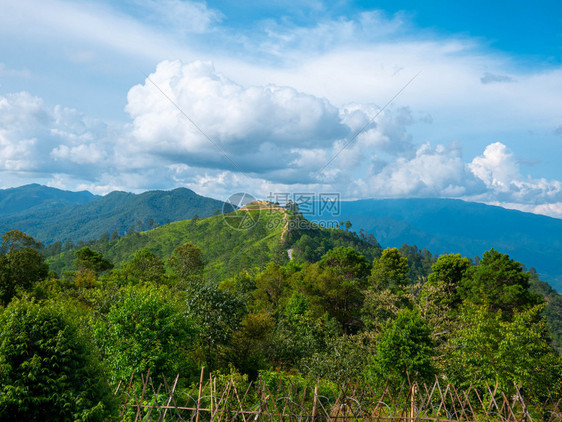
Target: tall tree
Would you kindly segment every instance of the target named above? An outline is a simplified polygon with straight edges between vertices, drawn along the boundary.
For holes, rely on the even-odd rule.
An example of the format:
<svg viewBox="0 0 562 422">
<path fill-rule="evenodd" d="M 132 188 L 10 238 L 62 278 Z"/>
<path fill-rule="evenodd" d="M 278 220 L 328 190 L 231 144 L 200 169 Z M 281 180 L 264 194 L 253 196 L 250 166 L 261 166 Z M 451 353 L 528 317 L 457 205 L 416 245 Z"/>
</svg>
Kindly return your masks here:
<svg viewBox="0 0 562 422">
<path fill-rule="evenodd" d="M 387 248 L 382 253 L 381 257 L 374 260 L 373 266 L 370 278 L 373 287 L 380 290 L 387 289 L 395 291 L 409 284 L 408 274 L 409 268 L 407 258 L 401 255 L 397 248 Z"/>
<path fill-rule="evenodd" d="M 124 265 L 123 269 L 124 275 L 132 277 L 138 281 L 159 283 L 163 281 L 165 277 L 165 269 L 163 260 L 146 249 L 141 250 L 136 252 L 128 263 Z"/>
<path fill-rule="evenodd" d="M 44 258 L 38 251 L 41 245 L 32 238 L 17 230 L 13 230 L 3 235 L 0 250 L 5 252 L 0 257 L 0 304 L 7 305 L 16 294 L 18 290 L 27 291 L 36 283 L 47 277 L 48 271 L 48 265 L 44 262 Z"/>
<path fill-rule="evenodd" d="M 80 271 L 91 271 L 97 274 L 110 269 L 113 268 L 113 264 L 107 259 L 103 257 L 103 254 L 99 252 L 94 250 L 87 246 L 86 246 L 75 252 L 76 260 L 75 258 L 75 263 L 79 270 Z"/>
<path fill-rule="evenodd" d="M 462 387 L 470 385 L 485 390 L 486 384 L 493 385 L 498 384 L 500 390 L 507 394 L 515 393 L 514 384 L 532 387 L 535 394 L 544 394 L 548 390 L 560 392 L 562 377 L 562 361 L 560 355 L 554 351 L 550 343 L 550 337 L 546 320 L 540 315 L 545 305 L 538 305 L 521 311 L 515 310 L 510 321 L 504 319 L 501 311 L 494 312 L 486 304 L 478 306 L 468 303 L 461 314 L 462 327 L 458 331 L 452 341 L 452 351 L 444 357 L 445 372 L 454 384 Z"/>
<path fill-rule="evenodd" d="M 195 343 L 195 331 L 192 321 L 186 317 L 184 306 L 174 300 L 170 292 L 164 287 L 159 288 L 153 285 L 140 285 L 126 288 L 122 293 L 122 297 L 112 305 L 107 314 L 95 322 L 95 336 L 109 365 L 111 380 L 115 383 L 127 378 L 134 372 L 145 372 L 150 369 L 153 373 L 162 374 L 172 377 L 179 373 L 188 378 L 193 374 L 194 366 L 190 353 Z"/>
<path fill-rule="evenodd" d="M 201 251 L 200 249 L 191 243 L 188 242 L 184 244 L 176 247 L 168 261 L 168 264 L 173 270 L 177 276 L 180 282 L 187 283 L 187 285 L 201 282 L 203 274 L 204 264 Z"/>
<path fill-rule="evenodd" d="M 503 317 L 510 318 L 514 311 L 526 308 L 542 302 L 539 296 L 529 291 L 529 274 L 525 272 L 521 264 L 513 260 L 507 255 L 493 249 L 485 252 L 481 261 L 474 271 L 471 277 L 465 280 L 461 293 L 466 299 L 475 304 L 486 304 L 492 312 L 501 310 Z"/>
<path fill-rule="evenodd" d="M 194 322 L 202 343 L 204 357 L 210 370 L 216 369 L 219 354 L 230 341 L 233 333 L 238 328 L 245 311 L 239 298 L 227 290 L 219 290 L 216 286 L 208 284 L 192 286 L 186 301 L 187 309 L 187 314 Z"/>
<path fill-rule="evenodd" d="M 305 271 L 301 287 L 304 293 L 310 297 L 313 305 L 337 320 L 340 324 L 342 330 L 347 333 L 355 332 L 360 328 L 361 324 L 359 316 L 363 300 L 363 289 L 366 285 L 366 280 L 370 269 L 370 265 L 363 255 L 348 247 L 338 247 L 326 253 L 319 262 L 308 267 Z"/>
<path fill-rule="evenodd" d="M 398 312 L 396 319 L 388 323 L 379 338 L 376 354 L 370 368 L 371 376 L 376 378 L 387 379 L 394 385 L 400 385 L 403 380 L 423 382 L 431 381 L 435 371 L 432 361 L 434 354 L 434 344 L 431 338 L 431 329 L 423 318 L 414 310 L 403 309 Z"/>
<path fill-rule="evenodd" d="M 425 283 L 422 293 L 422 297 L 432 301 L 439 305 L 456 308 L 461 304 L 462 300 L 459 291 L 470 275 L 469 270 L 471 267 L 471 262 L 469 258 L 464 258 L 459 254 L 445 254 L 440 256 L 432 266 L 433 273 L 429 274 L 427 283 Z"/>
</svg>

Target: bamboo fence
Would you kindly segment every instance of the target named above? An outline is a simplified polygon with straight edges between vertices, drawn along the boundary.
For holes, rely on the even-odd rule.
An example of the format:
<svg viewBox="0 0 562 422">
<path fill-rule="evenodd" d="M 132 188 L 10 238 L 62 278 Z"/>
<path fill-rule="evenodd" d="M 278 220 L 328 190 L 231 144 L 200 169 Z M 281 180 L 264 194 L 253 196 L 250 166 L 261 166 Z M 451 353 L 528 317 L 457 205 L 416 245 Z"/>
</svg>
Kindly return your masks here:
<svg viewBox="0 0 562 422">
<path fill-rule="evenodd" d="M 153 378 L 150 372 L 146 374 L 132 375 L 128 383 L 120 383 L 115 392 L 121 403 L 121 418 L 125 421 L 168 421 L 217 422 L 226 421 L 249 422 L 263 421 L 336 422 L 351 421 L 372 422 L 376 421 L 499 422 L 547 422 L 562 421 L 562 397 L 556 397 L 551 393 L 545 398 L 538 399 L 532 392 L 515 385 L 515 394 L 509 397 L 498 391 L 498 386 L 486 385 L 486 392 L 471 387 L 462 391 L 436 378 L 432 386 L 405 383 L 398 389 L 390 389 L 388 385 L 380 388 L 372 388 L 358 382 L 329 387 L 317 383 L 313 388 L 283 377 L 265 381 L 262 377 L 250 383 L 223 376 L 206 378 L 203 367 L 199 383 L 189 388 L 178 388 L 179 375 L 171 381 L 162 376 Z"/>
</svg>

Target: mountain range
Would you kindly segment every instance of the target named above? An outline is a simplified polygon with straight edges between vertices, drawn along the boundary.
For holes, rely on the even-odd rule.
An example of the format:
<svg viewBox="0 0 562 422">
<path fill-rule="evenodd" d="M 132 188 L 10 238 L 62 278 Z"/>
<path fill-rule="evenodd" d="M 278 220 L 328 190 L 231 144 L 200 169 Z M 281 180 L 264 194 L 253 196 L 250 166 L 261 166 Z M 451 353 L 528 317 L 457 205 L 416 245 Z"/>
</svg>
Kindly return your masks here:
<svg viewBox="0 0 562 422">
<path fill-rule="evenodd" d="M 138 194 L 115 191 L 103 196 L 97 196 L 87 192 L 71 192 L 38 185 L 28 185 L 17 188 L 0 190 L 0 234 L 16 228 L 47 244 L 68 239 L 75 241 L 96 239 L 105 234 L 116 232 L 121 236 L 129 231 L 145 230 L 174 221 L 190 219 L 196 215 L 202 218 L 222 211 L 223 202 L 214 199 L 201 196 L 186 188 L 180 188 L 169 191 L 149 191 Z"/>
<path fill-rule="evenodd" d="M 339 215 L 325 214 L 305 215 L 309 220 L 323 223 L 328 219 L 352 223 L 351 230 L 373 234 L 382 247 L 399 247 L 405 244 L 426 248 L 434 254 L 457 253 L 473 258 L 492 248 L 496 249 L 523 263 L 527 268 L 534 267 L 541 277 L 558 290 L 562 290 L 562 220 L 476 203 L 445 199 L 373 199 L 356 201 L 341 201 Z M 169 191 L 150 191 L 139 194 L 115 192 L 100 196 L 85 192 L 70 192 L 38 185 L 28 185 L 17 188 L 0 190 L 0 234 L 13 229 L 21 230 L 46 244 L 69 239 L 75 241 L 96 239 L 115 232 L 120 235 L 146 230 L 172 222 L 190 219 L 196 215 L 201 218 L 222 212 L 224 202 L 201 196 L 188 189 L 180 188 Z"/>
<path fill-rule="evenodd" d="M 524 264 L 527 268 L 534 267 L 541 277 L 557 289 L 562 291 L 562 220 L 554 218 L 499 207 L 453 199 L 413 199 L 373 199 L 353 201 L 342 201 L 340 205 L 340 214 L 336 217 L 340 221 L 350 221 L 353 229 L 358 231 L 362 229 L 373 234 L 383 247 L 401 247 L 404 243 L 426 248 L 435 254 L 455 253 L 474 258 L 493 248 Z M 326 212 L 319 216 L 311 217 L 312 221 L 320 222 L 333 217 Z"/>
</svg>

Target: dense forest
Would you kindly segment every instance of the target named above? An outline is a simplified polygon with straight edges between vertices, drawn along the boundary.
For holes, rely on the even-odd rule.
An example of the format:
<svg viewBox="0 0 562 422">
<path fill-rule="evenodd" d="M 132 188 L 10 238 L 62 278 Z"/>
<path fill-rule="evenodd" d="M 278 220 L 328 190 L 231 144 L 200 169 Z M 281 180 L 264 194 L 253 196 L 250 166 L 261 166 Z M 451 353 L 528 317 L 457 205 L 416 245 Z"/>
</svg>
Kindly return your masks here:
<svg viewBox="0 0 562 422">
<path fill-rule="evenodd" d="M 460 387 L 485 388 L 488 382 L 507 395 L 514 394 L 514 384 L 531 387 L 537 397 L 553 391 L 562 394 L 561 322 L 562 300 L 537 274 L 493 248 L 475 261 L 457 254 L 436 255 L 414 246 L 382 249 L 371 234 L 350 232 L 350 224 L 343 223 L 340 229 L 324 229 L 303 219 L 298 213 L 275 206 L 269 211 L 246 211 L 255 223 L 243 231 L 234 227 L 223 215 L 166 224 L 152 230 L 120 236 L 107 233 L 91 242 L 44 245 L 16 229 L 3 234 L 0 255 L 0 420 L 109 420 L 117 418 L 117 406 L 112 391 L 132 374 L 149 371 L 172 378 L 180 374 L 178 388 L 186 388 L 198 379 L 201 366 L 215 373 L 255 379 L 261 374 L 283 373 L 312 385 L 320 379 L 335 383 L 351 379 L 399 386 L 404 379 L 431 382 L 436 376 Z"/>
</svg>

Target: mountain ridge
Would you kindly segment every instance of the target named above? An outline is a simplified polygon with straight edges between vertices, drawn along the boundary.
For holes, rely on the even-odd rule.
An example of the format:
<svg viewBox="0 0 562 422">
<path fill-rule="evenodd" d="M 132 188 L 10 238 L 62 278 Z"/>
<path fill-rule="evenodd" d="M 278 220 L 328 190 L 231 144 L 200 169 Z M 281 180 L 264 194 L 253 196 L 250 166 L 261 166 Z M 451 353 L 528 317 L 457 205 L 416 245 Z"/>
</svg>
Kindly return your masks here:
<svg viewBox="0 0 562 422">
<path fill-rule="evenodd" d="M 473 258 L 492 248 L 508 254 L 528 267 L 532 267 L 557 290 L 562 290 L 562 220 L 495 206 L 452 199 L 411 198 L 407 199 L 369 199 L 341 202 L 341 212 L 336 219 L 350 221 L 355 231 L 362 229 L 373 234 L 383 247 L 399 247 L 406 244 L 428 249 L 435 254 L 456 253 Z M 0 191 L 0 234 L 13 229 L 18 229 L 45 243 L 62 242 L 70 238 L 74 241 L 96 239 L 106 234 L 145 230 L 174 221 L 188 220 L 195 216 L 207 217 L 223 210 L 224 202 L 204 197 L 186 188 L 149 191 L 139 194 L 117 191 L 99 197 L 88 192 L 68 192 L 35 184 Z M 306 216 L 311 220 L 319 223 L 332 215 L 327 212 L 323 215 Z"/>
<path fill-rule="evenodd" d="M 7 216 L 20 213 L 26 213 L 33 210 L 37 210 L 42 207 L 49 208 L 58 208 L 74 204 L 83 204 L 95 200 L 98 196 L 86 191 L 73 192 L 45 186 L 37 184 L 28 184 L 16 188 L 0 189 L 0 216 Z"/>
<path fill-rule="evenodd" d="M 45 243 L 51 243 L 56 241 L 96 239 L 105 234 L 116 232 L 121 235 L 125 233 L 133 227 L 137 230 L 164 224 L 168 222 L 188 219 L 196 215 L 203 217 L 209 216 L 223 208 L 223 202 L 215 199 L 203 197 L 186 188 L 178 188 L 168 191 L 147 191 L 140 194 L 118 191 L 114 191 L 104 196 L 95 196 L 85 203 L 76 203 L 66 202 L 54 208 L 47 200 L 30 208 L 16 212 L 4 212 L 3 217 L 0 221 L 0 234 L 16 228 Z M 17 188 L 21 197 L 27 195 L 27 187 Z M 52 188 L 42 187 L 44 192 L 53 192 Z M 0 195 L 4 192 L 0 189 Z"/>
<path fill-rule="evenodd" d="M 271 261 L 284 265 L 293 260 L 302 263 L 306 261 L 315 262 L 329 250 L 339 246 L 349 246 L 361 252 L 371 261 L 382 252 L 380 246 L 362 239 L 354 232 L 322 228 L 283 208 L 274 206 L 266 208 L 242 208 L 236 212 L 213 216 L 173 222 L 150 230 L 131 234 L 112 241 L 99 242 L 91 246 L 99 250 L 118 267 L 128 260 L 137 250 L 146 249 L 162 259 L 168 259 L 176 247 L 188 242 L 192 243 L 201 250 L 206 266 L 206 271 L 211 278 L 231 277 L 243 270 L 258 267 L 262 268 Z M 49 258 L 51 268 L 60 273 L 74 269 L 74 250 Z M 252 224 L 244 225 L 249 219 Z"/>
</svg>

